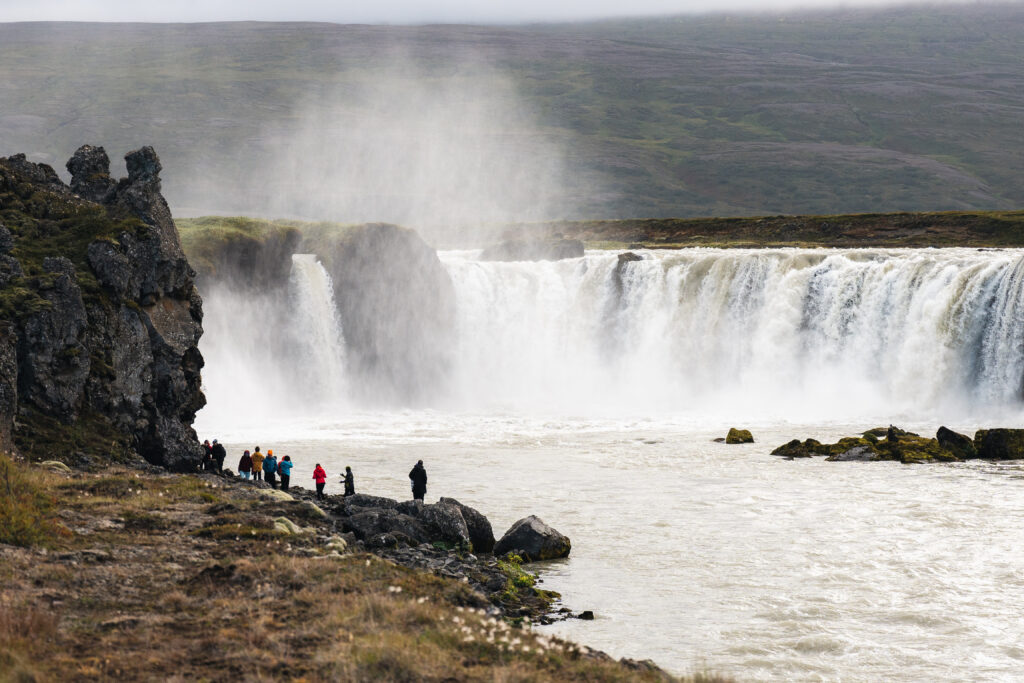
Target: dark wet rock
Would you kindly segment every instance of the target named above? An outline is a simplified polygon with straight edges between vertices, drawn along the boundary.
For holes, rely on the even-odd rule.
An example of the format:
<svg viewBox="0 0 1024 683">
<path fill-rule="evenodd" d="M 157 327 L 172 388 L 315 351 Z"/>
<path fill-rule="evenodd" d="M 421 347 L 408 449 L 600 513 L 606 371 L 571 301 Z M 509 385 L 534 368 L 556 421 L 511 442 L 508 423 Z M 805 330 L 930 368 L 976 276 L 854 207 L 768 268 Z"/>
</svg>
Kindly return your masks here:
<svg viewBox="0 0 1024 683">
<path fill-rule="evenodd" d="M 872 430 L 859 437 L 845 437 L 832 444 L 823 444 L 810 438 L 804 441 L 793 440 L 775 449 L 771 454 L 791 458 L 798 458 L 822 455 L 835 462 L 866 461 L 897 461 L 907 464 L 929 462 L 949 462 L 958 460 L 956 455 L 941 445 L 937 440 L 920 437 L 900 429 L 893 427 L 884 429 L 884 440 L 877 437 L 878 430 Z"/>
<path fill-rule="evenodd" d="M 433 540 L 425 525 L 418 520 L 407 515 L 400 514 L 396 510 L 387 508 L 362 508 L 342 520 L 342 527 L 344 531 L 353 533 L 357 539 L 366 541 L 379 534 L 392 533 L 399 533 L 409 539 L 411 543 L 417 544 Z"/>
<path fill-rule="evenodd" d="M 537 561 L 567 557 L 571 549 L 570 539 L 546 524 L 536 516 L 532 515 L 516 521 L 495 545 L 494 552 L 497 556 L 511 552 L 520 556 L 526 561 Z"/>
<path fill-rule="evenodd" d="M 13 236 L 3 223 L 0 223 L 0 255 L 6 255 L 13 249 L 14 243 Z"/>
<path fill-rule="evenodd" d="M 826 460 L 831 461 L 846 462 L 861 461 L 859 462 L 873 461 L 878 459 L 878 455 L 872 448 L 865 446 L 855 446 L 847 450 L 827 457 Z"/>
<path fill-rule="evenodd" d="M 17 413 L 18 396 L 17 389 L 18 370 L 17 365 L 17 334 L 12 324 L 5 322 L 0 322 L 0 450 L 9 451 L 14 449 L 14 444 L 12 432 Z"/>
<path fill-rule="evenodd" d="M 584 245 L 582 241 L 574 239 L 556 238 L 543 240 L 508 240 L 484 249 L 479 256 L 480 261 L 550 261 L 582 257 L 584 253 Z"/>
<path fill-rule="evenodd" d="M 95 147 L 91 145 L 82 145 L 66 164 L 67 169 L 72 176 L 70 188 L 73 193 L 89 201 L 103 204 L 109 201 L 117 184 L 115 180 L 111 178 L 109 171 L 110 162 L 106 152 L 103 147 Z"/>
<path fill-rule="evenodd" d="M 459 507 L 448 503 L 439 502 L 435 504 L 423 505 L 418 517 L 419 521 L 426 526 L 430 534 L 431 540 L 440 542 L 463 548 L 470 548 L 469 529 Z"/>
<path fill-rule="evenodd" d="M 996 428 L 976 431 L 974 442 L 978 458 L 994 460 L 1011 460 L 1024 458 L 1024 429 Z"/>
<path fill-rule="evenodd" d="M 630 263 L 644 260 L 643 257 L 631 252 L 626 252 L 618 254 L 616 265 L 612 273 L 612 281 L 617 297 L 621 296 L 624 290 L 624 277 Z"/>
<path fill-rule="evenodd" d="M 828 450 L 818 441 L 814 439 L 807 439 L 802 442 L 798 439 L 794 439 L 787 443 L 774 449 L 770 454 L 790 458 L 802 458 L 823 455 L 829 455 Z"/>
<path fill-rule="evenodd" d="M 434 394 L 447 380 L 452 359 L 455 301 L 454 287 L 436 252 L 412 230 L 389 224 L 369 224 L 354 227 L 328 244 L 303 243 L 302 248 L 319 254 L 332 279 L 336 304 L 345 334 L 346 352 L 354 387 L 376 401 L 416 402 Z"/>
<path fill-rule="evenodd" d="M 958 459 L 965 460 L 977 457 L 977 453 L 974 442 L 970 437 L 958 433 L 941 425 L 936 434 L 936 440 L 941 447 L 955 455 Z"/>
<path fill-rule="evenodd" d="M 343 505 L 347 508 L 372 508 L 395 509 L 398 507 L 398 502 L 393 499 L 369 495 L 360 493 L 345 497 Z"/>
<path fill-rule="evenodd" d="M 749 430 L 743 430 L 735 428 L 730 428 L 725 439 L 725 443 L 730 444 L 737 444 L 754 443 L 753 436 Z"/>
<path fill-rule="evenodd" d="M 5 207 L 22 215 L 15 230 L 5 230 L 13 245 L 23 238 L 35 241 L 33 252 L 18 251 L 30 260 L 19 264 L 8 255 L 0 255 L 0 288 L 15 287 L 12 299 L 16 319 L 19 430 L 13 435 L 20 448 L 62 450 L 61 423 L 92 437 L 105 434 L 83 450 L 81 461 L 99 462 L 114 455 L 128 463 L 139 453 L 150 462 L 181 471 L 194 470 L 201 453 L 191 422 L 205 401 L 200 389 L 201 300 L 193 285 L 193 273 L 183 255 L 174 222 L 160 192 L 159 159 L 150 147 L 128 154 L 129 177 L 115 185 L 109 176 L 109 161 L 103 148 L 84 146 L 68 162 L 74 190 L 64 185 L 49 166 L 29 163 L 22 154 L 0 160 L 0 195 L 11 199 Z M 65 240 L 49 226 L 58 225 L 69 236 Z M 0 252 L 4 252 L 4 234 L 0 231 Z M 16 200 L 31 195 L 32 202 Z"/>
<path fill-rule="evenodd" d="M 593 611 L 589 610 L 585 610 L 578 614 L 576 618 L 583 620 L 594 620 L 595 618 Z"/>
<path fill-rule="evenodd" d="M 454 499 L 441 497 L 439 503 L 451 505 L 459 509 L 468 529 L 469 539 L 475 552 L 482 553 L 489 553 L 493 551 L 495 540 L 492 527 L 489 521 L 484 515 L 473 508 L 465 505 Z"/>
</svg>

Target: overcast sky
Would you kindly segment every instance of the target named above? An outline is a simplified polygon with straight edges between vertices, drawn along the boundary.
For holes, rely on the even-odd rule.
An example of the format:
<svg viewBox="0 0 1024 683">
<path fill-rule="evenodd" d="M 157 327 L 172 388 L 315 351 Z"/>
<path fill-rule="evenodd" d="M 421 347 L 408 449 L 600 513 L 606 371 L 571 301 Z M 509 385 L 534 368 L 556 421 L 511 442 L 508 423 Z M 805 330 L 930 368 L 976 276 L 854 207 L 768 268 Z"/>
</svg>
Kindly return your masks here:
<svg viewBox="0 0 1024 683">
<path fill-rule="evenodd" d="M 761 10 L 894 4 L 885 0 L 688 0 L 445 0 L 60 0 L 0 0 L 0 22 L 21 21 L 121 21 L 176 22 L 250 20 L 277 21 L 320 21 L 344 23 L 496 23 L 573 20 L 609 17 L 688 13 L 730 10 Z"/>
</svg>

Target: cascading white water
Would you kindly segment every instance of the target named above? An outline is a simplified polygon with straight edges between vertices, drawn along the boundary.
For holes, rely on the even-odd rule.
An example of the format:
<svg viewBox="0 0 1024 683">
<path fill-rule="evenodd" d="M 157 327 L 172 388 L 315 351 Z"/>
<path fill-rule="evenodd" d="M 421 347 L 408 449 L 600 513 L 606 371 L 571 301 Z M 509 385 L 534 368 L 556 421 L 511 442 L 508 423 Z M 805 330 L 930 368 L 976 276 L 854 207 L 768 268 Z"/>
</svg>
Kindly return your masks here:
<svg viewBox="0 0 1024 683">
<path fill-rule="evenodd" d="M 344 360 L 345 349 L 341 323 L 334 303 L 333 286 L 330 276 L 314 254 L 294 254 L 292 258 L 292 268 L 289 286 L 294 324 L 291 332 L 299 352 L 305 359 L 299 363 L 299 379 L 314 400 L 333 403 L 344 397 L 345 383 Z"/>
<path fill-rule="evenodd" d="M 456 403 L 579 414 L 639 414 L 681 412 L 753 419 L 785 416 L 803 419 L 911 416 L 921 418 L 1019 412 L 1024 378 L 1024 252 L 1013 250 L 691 250 L 641 252 L 643 260 L 622 264 L 618 277 L 616 253 L 589 252 L 584 258 L 554 262 L 477 262 L 472 252 L 442 253 L 457 293 L 458 325 L 454 391 Z"/>
<path fill-rule="evenodd" d="M 736 420 L 923 420 L 973 422 L 1017 418 L 1024 412 L 1024 251 L 955 249 L 875 250 L 733 250 L 640 251 L 643 260 L 618 265 L 618 253 L 599 251 L 557 262 L 479 262 L 475 252 L 442 252 L 440 256 L 454 283 L 456 326 L 448 378 L 434 387 L 432 406 L 457 411 L 609 416 L 665 415 Z M 222 283 L 205 292 L 204 383 L 210 405 L 200 419 L 229 425 L 275 417 L 336 415 L 346 400 L 345 349 L 329 275 L 314 255 L 295 255 L 287 296 L 271 293 L 242 295 Z"/>
<path fill-rule="evenodd" d="M 209 405 L 199 414 L 199 427 L 208 429 L 243 428 L 280 418 L 291 419 L 301 416 L 323 414 L 344 405 L 346 400 L 345 352 L 343 332 L 333 299 L 331 278 L 314 254 L 297 254 L 292 256 L 292 267 L 284 297 L 279 293 L 238 287 L 236 283 L 219 282 L 204 291 L 204 333 L 199 346 L 206 362 L 203 372 L 203 387 Z"/>
</svg>

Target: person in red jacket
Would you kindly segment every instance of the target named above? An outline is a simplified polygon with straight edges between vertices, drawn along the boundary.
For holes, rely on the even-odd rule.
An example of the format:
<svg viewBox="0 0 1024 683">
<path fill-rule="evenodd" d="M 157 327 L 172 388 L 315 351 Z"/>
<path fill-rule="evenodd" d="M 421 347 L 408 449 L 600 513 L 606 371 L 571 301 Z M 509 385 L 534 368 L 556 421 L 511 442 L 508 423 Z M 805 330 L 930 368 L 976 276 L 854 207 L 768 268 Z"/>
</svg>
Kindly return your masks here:
<svg viewBox="0 0 1024 683">
<path fill-rule="evenodd" d="M 318 499 L 324 499 L 324 490 L 327 478 L 327 474 L 318 462 L 313 471 L 313 478 L 316 484 L 317 496 Z"/>
</svg>

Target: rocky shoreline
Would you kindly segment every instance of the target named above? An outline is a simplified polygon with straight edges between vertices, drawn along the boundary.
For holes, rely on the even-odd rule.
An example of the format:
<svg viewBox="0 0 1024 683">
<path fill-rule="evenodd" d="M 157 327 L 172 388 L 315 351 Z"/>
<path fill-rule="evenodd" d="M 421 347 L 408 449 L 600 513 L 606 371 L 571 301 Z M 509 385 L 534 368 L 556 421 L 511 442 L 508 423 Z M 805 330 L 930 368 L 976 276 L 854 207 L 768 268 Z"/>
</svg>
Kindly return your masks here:
<svg viewBox="0 0 1024 683">
<path fill-rule="evenodd" d="M 355 680 L 492 680 L 503 677 L 536 680 L 678 680 L 648 661 L 614 660 L 605 653 L 536 632 L 530 626 L 575 616 L 556 603 L 557 595 L 535 587 L 536 580 L 514 556 L 472 551 L 471 540 L 457 547 L 451 543 L 453 509 L 464 519 L 476 511 L 449 501 L 419 506 L 366 496 L 314 501 L 315 493 L 297 488 L 288 493 L 231 476 L 169 473 L 159 467 L 112 465 L 98 471 L 73 470 L 57 460 L 33 465 L 0 454 L 0 469 L 13 488 L 15 505 L 0 535 L 0 578 L 5 584 L 5 601 L 0 602 L 0 664 L 23 680 L 120 678 L 134 680 L 172 674 L 188 679 L 241 680 L 292 678 Z M 396 520 L 403 516 L 416 521 L 434 541 L 413 545 L 399 540 L 398 530 L 370 535 L 367 518 L 375 516 Z M 700 681 L 723 680 L 702 675 Z"/>
</svg>

